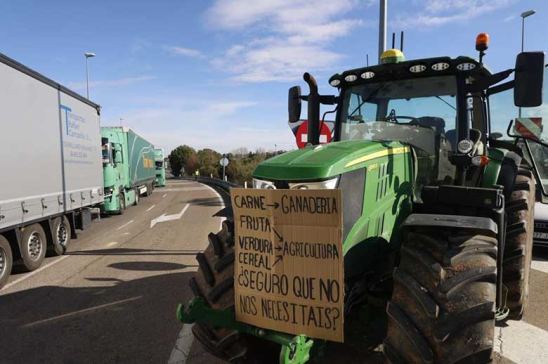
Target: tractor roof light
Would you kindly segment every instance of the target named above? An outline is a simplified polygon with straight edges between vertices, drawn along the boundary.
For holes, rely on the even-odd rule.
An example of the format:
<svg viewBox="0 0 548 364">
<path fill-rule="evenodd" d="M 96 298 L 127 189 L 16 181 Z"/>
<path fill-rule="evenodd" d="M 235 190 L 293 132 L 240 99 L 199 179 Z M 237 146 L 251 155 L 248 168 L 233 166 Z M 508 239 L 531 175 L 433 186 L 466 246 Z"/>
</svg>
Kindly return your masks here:
<svg viewBox="0 0 548 364">
<path fill-rule="evenodd" d="M 371 71 L 366 71 L 364 72 L 359 76 L 363 79 L 370 79 L 374 77 L 375 75 L 375 73 Z"/>
<path fill-rule="evenodd" d="M 415 64 L 417 65 L 412 65 L 409 69 L 410 72 L 413 73 L 420 73 L 426 71 L 427 67 L 426 65 L 422 64 Z"/>
<path fill-rule="evenodd" d="M 490 38 L 488 34 L 486 33 L 479 33 L 476 38 L 476 41 L 475 46 L 477 51 L 482 52 L 488 49 L 488 46 Z"/>
<path fill-rule="evenodd" d="M 464 62 L 457 65 L 456 66 L 457 70 L 462 71 L 469 71 L 475 68 L 476 68 L 476 64 L 471 62 Z"/>
<path fill-rule="evenodd" d="M 440 62 L 436 63 L 431 66 L 432 70 L 437 71 L 442 71 L 447 69 L 451 66 L 450 65 L 448 62 Z"/>
<path fill-rule="evenodd" d="M 405 58 L 404 53 L 397 49 L 390 49 L 385 51 L 384 51 L 381 56 L 381 64 L 386 64 L 397 63 L 405 61 Z"/>
<path fill-rule="evenodd" d="M 339 86 L 341 82 L 340 79 L 335 78 L 331 80 L 330 79 L 329 84 L 334 87 L 338 87 Z"/>
<path fill-rule="evenodd" d="M 357 76 L 353 74 L 350 74 L 346 76 L 345 75 L 344 80 L 347 82 L 353 82 L 357 80 L 358 78 Z"/>
</svg>

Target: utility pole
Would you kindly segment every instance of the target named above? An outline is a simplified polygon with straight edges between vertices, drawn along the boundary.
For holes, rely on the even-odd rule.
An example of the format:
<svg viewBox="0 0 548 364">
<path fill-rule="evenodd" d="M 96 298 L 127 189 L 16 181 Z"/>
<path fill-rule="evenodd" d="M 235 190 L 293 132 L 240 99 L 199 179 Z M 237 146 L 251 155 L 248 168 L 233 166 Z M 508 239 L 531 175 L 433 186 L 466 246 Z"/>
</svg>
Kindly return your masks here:
<svg viewBox="0 0 548 364">
<path fill-rule="evenodd" d="M 387 22 L 387 4 L 388 0 L 380 0 L 379 24 L 379 36 L 378 55 L 378 59 L 379 65 L 381 62 L 381 57 L 386 48 L 386 44 Z"/>
<path fill-rule="evenodd" d="M 525 51 L 524 50 L 525 32 L 525 18 L 535 14 L 535 10 L 529 10 L 524 12 L 520 15 L 522 19 L 521 36 L 521 52 Z M 522 109 L 523 108 L 519 107 L 518 112 L 518 117 L 522 117 Z"/>
</svg>

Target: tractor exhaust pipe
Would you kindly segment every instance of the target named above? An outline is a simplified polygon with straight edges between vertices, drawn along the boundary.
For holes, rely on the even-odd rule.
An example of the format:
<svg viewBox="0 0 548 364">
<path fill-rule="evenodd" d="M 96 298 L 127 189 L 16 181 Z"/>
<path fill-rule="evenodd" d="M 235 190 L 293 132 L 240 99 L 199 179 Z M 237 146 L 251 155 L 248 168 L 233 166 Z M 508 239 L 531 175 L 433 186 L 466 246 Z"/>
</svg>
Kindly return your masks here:
<svg viewBox="0 0 548 364">
<path fill-rule="evenodd" d="M 308 143 L 314 145 L 319 145 L 320 129 L 320 96 L 318 92 L 318 88 L 317 83 L 315 79 L 312 75 L 307 72 L 303 76 L 304 81 L 308 84 L 309 88 L 309 93 L 307 102 L 308 110 L 307 114 L 308 122 Z"/>
</svg>

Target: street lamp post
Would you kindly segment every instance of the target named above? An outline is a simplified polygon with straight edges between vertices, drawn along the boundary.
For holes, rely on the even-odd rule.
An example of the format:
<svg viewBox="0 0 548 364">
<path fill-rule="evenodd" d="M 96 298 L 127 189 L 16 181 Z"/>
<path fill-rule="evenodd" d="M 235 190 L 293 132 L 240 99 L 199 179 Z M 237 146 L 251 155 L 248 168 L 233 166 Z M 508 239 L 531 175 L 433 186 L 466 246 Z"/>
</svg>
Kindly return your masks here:
<svg viewBox="0 0 548 364">
<path fill-rule="evenodd" d="M 85 55 L 86 65 L 86 85 L 87 97 L 89 100 L 89 76 L 88 63 L 88 59 L 94 57 L 95 57 L 95 53 L 89 52 L 85 52 L 84 55 Z"/>
<path fill-rule="evenodd" d="M 522 19 L 521 38 L 521 52 L 525 51 L 524 50 L 525 28 L 524 27 L 525 22 L 525 18 L 526 18 L 534 14 L 535 14 L 535 10 L 529 10 L 524 12 L 520 15 Z M 521 117 L 522 115 L 522 110 L 520 106 L 518 109 L 518 116 Z"/>
<path fill-rule="evenodd" d="M 523 12 L 521 15 L 522 20 L 521 39 L 521 50 L 523 53 L 524 49 L 524 30 L 525 18 L 526 18 L 534 14 L 535 14 L 535 10 L 530 10 Z"/>
</svg>

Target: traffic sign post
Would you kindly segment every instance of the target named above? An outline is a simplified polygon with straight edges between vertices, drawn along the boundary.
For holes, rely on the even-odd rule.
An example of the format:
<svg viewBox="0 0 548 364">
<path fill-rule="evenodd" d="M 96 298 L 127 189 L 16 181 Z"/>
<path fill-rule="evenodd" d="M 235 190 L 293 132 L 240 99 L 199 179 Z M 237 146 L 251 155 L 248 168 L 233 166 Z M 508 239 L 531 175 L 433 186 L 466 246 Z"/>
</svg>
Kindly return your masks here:
<svg viewBox="0 0 548 364">
<path fill-rule="evenodd" d="M 304 120 L 302 124 L 298 128 L 295 134 L 296 138 L 296 143 L 299 149 L 303 148 L 307 145 L 308 141 L 308 121 Z M 320 135 L 320 144 L 325 144 L 331 142 L 332 136 L 330 129 L 325 122 L 321 122 Z"/>
<path fill-rule="evenodd" d="M 229 164 L 229 160 L 224 154 L 223 157 L 219 160 L 220 165 L 223 167 L 222 178 L 224 182 L 226 180 L 225 169 L 228 164 Z"/>
</svg>

